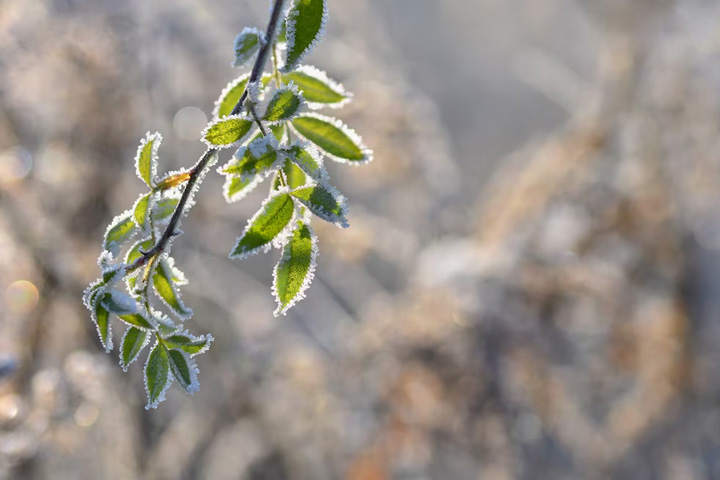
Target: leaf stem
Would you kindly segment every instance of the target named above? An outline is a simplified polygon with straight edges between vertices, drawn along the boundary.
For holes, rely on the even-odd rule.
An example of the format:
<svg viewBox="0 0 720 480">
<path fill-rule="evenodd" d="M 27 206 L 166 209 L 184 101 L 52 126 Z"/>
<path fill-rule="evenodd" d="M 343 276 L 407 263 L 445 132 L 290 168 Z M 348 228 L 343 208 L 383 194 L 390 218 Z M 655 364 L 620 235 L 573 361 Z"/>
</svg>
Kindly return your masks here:
<svg viewBox="0 0 720 480">
<path fill-rule="evenodd" d="M 178 234 L 177 229 L 179 222 L 194 186 L 199 180 L 203 171 L 218 152 L 215 147 L 207 150 L 191 169 L 181 197 L 166 228 L 157 243 L 127 268 L 127 272 L 131 272 L 144 265 L 157 255 L 161 254 L 168 248 L 170 240 Z M 264 45 L 262 45 L 252 69 L 247 85 L 250 86 L 258 81 L 263 73 L 269 52 L 274 44 L 277 28 L 285 0 L 275 0 L 266 32 Z M 248 86 L 245 90 L 232 111 L 231 115 L 235 115 L 241 112 L 248 95 Z M 254 106 L 251 105 L 250 111 L 257 120 L 254 110 Z M 263 127 L 258 120 L 261 131 L 263 131 Z"/>
</svg>

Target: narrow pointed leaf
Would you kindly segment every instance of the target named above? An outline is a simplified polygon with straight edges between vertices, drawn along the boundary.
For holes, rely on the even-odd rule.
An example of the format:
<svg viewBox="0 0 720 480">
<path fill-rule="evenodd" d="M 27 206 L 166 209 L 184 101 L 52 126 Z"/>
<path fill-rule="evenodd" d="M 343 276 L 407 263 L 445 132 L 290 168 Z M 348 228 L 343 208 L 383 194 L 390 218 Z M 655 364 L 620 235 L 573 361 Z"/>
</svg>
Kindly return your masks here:
<svg viewBox="0 0 720 480">
<path fill-rule="evenodd" d="M 287 15 L 287 30 L 286 34 L 287 46 L 283 71 L 288 72 L 296 68 L 303 57 L 308 54 L 323 35 L 328 14 L 327 5 L 327 0 L 294 0 Z"/>
<path fill-rule="evenodd" d="M 133 210 L 128 210 L 114 218 L 108 227 L 104 237 L 103 247 L 115 257 L 117 256 L 123 243 L 135 235 L 137 229 L 133 219 Z"/>
<path fill-rule="evenodd" d="M 275 268 L 273 290 L 279 306 L 274 313 L 276 315 L 283 314 L 298 301 L 303 298 L 308 287 L 314 275 L 318 251 L 317 244 L 317 238 L 310 226 L 303 221 L 299 221 L 295 230 L 283 250 L 282 258 Z"/>
<path fill-rule="evenodd" d="M 181 299 L 179 292 L 173 283 L 172 278 L 172 269 L 167 260 L 163 259 L 158 262 L 153 278 L 153 287 L 156 293 L 171 310 L 182 320 L 186 320 L 191 317 L 193 313 L 191 309 L 185 306 Z"/>
<path fill-rule="evenodd" d="M 281 167 L 285 158 L 277 151 L 277 142 L 274 136 L 266 136 L 254 140 L 246 147 L 241 147 L 236 153 L 233 159 L 226 165 L 220 169 L 220 173 L 227 175 L 231 175 L 240 176 L 242 180 L 250 179 L 258 175 L 266 177 Z"/>
<path fill-rule="evenodd" d="M 291 195 L 296 198 L 310 210 L 314 214 L 319 217 L 340 227 L 346 228 L 348 225 L 346 217 L 347 213 L 345 198 L 336 189 L 329 185 L 323 185 L 317 184 L 312 186 L 297 189 L 290 192 Z"/>
<path fill-rule="evenodd" d="M 148 132 L 139 147 L 135 158 L 136 172 L 139 178 L 145 182 L 150 187 L 152 187 L 153 180 L 156 174 L 158 159 L 157 151 L 162 140 L 162 136 L 157 132 L 153 134 Z"/>
<path fill-rule="evenodd" d="M 178 349 L 169 349 L 168 354 L 171 370 L 175 378 L 178 382 L 188 393 L 193 394 L 199 390 L 199 384 L 197 379 L 198 371 L 194 361 L 190 359 L 189 355 L 182 350 Z"/>
<path fill-rule="evenodd" d="M 156 408 L 159 403 L 165 400 L 165 392 L 170 385 L 172 380 L 170 373 L 170 363 L 167 350 L 162 344 L 157 342 L 149 354 L 145 367 L 145 384 L 148 397 L 148 403 L 145 409 Z"/>
<path fill-rule="evenodd" d="M 260 31 L 254 28 L 245 28 L 235 39 L 234 43 L 235 55 L 234 67 L 241 67 L 258 52 L 262 44 L 264 36 Z"/>
<path fill-rule="evenodd" d="M 189 355 L 192 356 L 203 353 L 209 349 L 210 345 L 214 340 L 211 335 L 205 335 L 198 337 L 193 336 L 185 332 L 173 334 L 164 339 L 165 342 L 168 348 L 175 348 L 180 349 Z"/>
<path fill-rule="evenodd" d="M 129 365 L 136 360 L 140 353 L 148 343 L 150 336 L 148 332 L 134 327 L 129 327 L 126 331 L 121 342 L 120 353 L 120 364 L 124 371 L 127 371 Z"/>
<path fill-rule="evenodd" d="M 356 164 L 368 163 L 371 159 L 371 152 L 363 145 L 359 136 L 351 129 L 336 119 L 316 114 L 304 114 L 292 120 L 292 127 L 303 137 L 316 145 L 333 159 L 342 162 Z"/>
<path fill-rule="evenodd" d="M 229 175 L 226 179 L 223 190 L 224 197 L 228 203 L 232 203 L 241 200 L 255 188 L 262 181 L 264 177 L 260 176 L 250 179 L 249 178 L 244 180 L 237 176 Z"/>
<path fill-rule="evenodd" d="M 138 305 L 133 298 L 123 292 L 113 289 L 110 293 L 106 294 L 101 303 L 109 312 L 114 314 L 123 321 L 128 324 L 142 329 L 153 330 L 153 325 L 145 313 L 140 310 Z"/>
<path fill-rule="evenodd" d="M 246 228 L 230 255 L 230 258 L 236 258 L 241 259 L 260 251 L 268 251 L 274 239 L 281 235 L 292 219 L 294 212 L 294 204 L 292 198 L 286 193 L 280 193 L 267 199 L 260 210 L 250 219 Z"/>
<path fill-rule="evenodd" d="M 247 137 L 252 127 L 252 121 L 241 115 L 232 115 L 212 122 L 203 132 L 203 140 L 210 148 L 224 148 L 239 144 Z"/>
<path fill-rule="evenodd" d="M 106 351 L 109 352 L 113 349 L 112 340 L 112 331 L 110 325 L 109 311 L 103 306 L 101 302 L 98 302 L 94 308 L 92 317 L 95 324 L 102 344 Z"/>
<path fill-rule="evenodd" d="M 269 99 L 262 119 L 269 122 L 283 122 L 291 119 L 298 115 L 305 105 L 304 99 L 294 84 L 281 87 L 274 91 L 272 95 Z"/>
<path fill-rule="evenodd" d="M 296 144 L 292 145 L 283 152 L 292 162 L 295 165 L 306 174 L 318 182 L 326 182 L 329 177 L 327 171 L 324 167 L 323 160 L 317 149 L 309 144 Z"/>
<path fill-rule="evenodd" d="M 321 108 L 325 106 L 336 108 L 345 104 L 352 98 L 351 94 L 346 91 L 342 85 L 329 78 L 326 73 L 312 66 L 304 65 L 294 71 L 283 75 L 282 78 L 284 83 L 288 83 L 293 82 L 301 93 L 310 108 Z"/>
<path fill-rule="evenodd" d="M 151 207 L 150 202 L 151 197 L 152 193 L 148 193 L 139 197 L 134 206 L 133 211 L 133 219 L 136 226 L 141 230 L 145 230 L 146 226 L 148 223 L 148 216 Z"/>
</svg>

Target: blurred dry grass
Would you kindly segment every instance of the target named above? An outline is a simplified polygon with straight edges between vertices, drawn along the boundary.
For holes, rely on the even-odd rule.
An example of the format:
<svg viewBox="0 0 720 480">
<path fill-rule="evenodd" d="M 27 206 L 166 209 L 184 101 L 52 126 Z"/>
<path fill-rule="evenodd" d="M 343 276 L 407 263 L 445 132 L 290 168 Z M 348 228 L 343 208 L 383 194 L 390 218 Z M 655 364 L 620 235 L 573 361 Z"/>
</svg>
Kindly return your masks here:
<svg viewBox="0 0 720 480">
<path fill-rule="evenodd" d="M 717 32 L 720 8 L 710 0 L 575 0 L 334 2 L 329 37 L 312 59 L 354 91 L 356 101 L 341 114 L 375 150 L 376 162 L 358 170 L 331 164 L 331 173 L 351 201 L 350 230 L 318 227 L 321 244 L 319 273 L 307 299 L 286 317 L 275 320 L 269 286 L 274 256 L 227 262 L 227 249 L 257 205 L 259 196 L 228 207 L 220 196 L 220 180 L 210 175 L 173 251 L 192 283 L 185 296 L 196 312 L 190 329 L 210 332 L 219 340 L 201 362 L 201 391 L 191 398 L 173 389 L 159 410 L 145 413 L 140 365 L 124 376 L 113 357 L 102 353 L 79 296 L 95 275 L 100 237 L 110 218 L 130 205 L 140 188 L 131 164 L 137 142 L 146 129 L 160 130 L 166 139 L 160 153 L 166 169 L 191 164 L 203 148 L 192 133 L 234 71 L 228 66 L 232 37 L 242 26 L 264 22 L 264 2 L 209 1 L 3 0 L 0 9 L 0 479 L 250 479 L 254 480 L 515 479 L 720 479 L 720 214 L 720 38 Z"/>
</svg>

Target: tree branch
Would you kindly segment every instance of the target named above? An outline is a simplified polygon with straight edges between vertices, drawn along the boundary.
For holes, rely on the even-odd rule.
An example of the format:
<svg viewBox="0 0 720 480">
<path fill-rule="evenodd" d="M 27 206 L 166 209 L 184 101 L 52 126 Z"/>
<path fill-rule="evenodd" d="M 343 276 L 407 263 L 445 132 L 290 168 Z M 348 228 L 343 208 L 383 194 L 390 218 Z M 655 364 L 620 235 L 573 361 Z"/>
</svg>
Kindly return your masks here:
<svg viewBox="0 0 720 480">
<path fill-rule="evenodd" d="M 212 148 L 207 150 L 190 170 L 188 179 L 180 199 L 165 230 L 156 244 L 128 267 L 127 272 L 131 272 L 144 265 L 153 258 L 166 250 L 171 239 L 178 234 L 177 228 L 193 188 L 210 161 L 218 152 L 218 148 Z M 248 95 L 248 91 L 251 86 L 259 81 L 264 70 L 268 55 L 273 46 L 280 17 L 286 0 L 274 0 L 273 8 L 266 32 L 264 45 L 262 45 L 252 69 L 247 85 L 231 114 L 235 115 L 241 112 Z M 264 128 L 260 124 L 261 132 Z"/>
</svg>

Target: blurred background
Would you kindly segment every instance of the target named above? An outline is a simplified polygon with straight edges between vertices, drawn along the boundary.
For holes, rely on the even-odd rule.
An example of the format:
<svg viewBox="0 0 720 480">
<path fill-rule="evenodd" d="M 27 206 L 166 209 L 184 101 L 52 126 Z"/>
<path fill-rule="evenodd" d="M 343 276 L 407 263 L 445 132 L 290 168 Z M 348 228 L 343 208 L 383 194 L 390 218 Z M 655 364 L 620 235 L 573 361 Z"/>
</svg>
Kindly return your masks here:
<svg viewBox="0 0 720 480">
<path fill-rule="evenodd" d="M 104 354 L 80 295 L 98 273 L 96 262 L 105 226 L 143 191 L 132 164 L 139 140 L 149 130 L 162 132 L 161 169 L 191 166 L 204 149 L 198 138 L 220 90 L 239 73 L 231 67 L 233 38 L 244 26 L 266 26 L 269 0 L 0 0 L 0 479 L 496 480 L 503 479 L 720 479 L 720 4 L 714 0 L 331 0 L 328 36 L 308 59 L 355 93 L 355 101 L 338 113 L 375 151 L 375 162 L 361 168 L 329 164 L 334 181 L 350 200 L 350 229 L 315 224 L 320 238 L 319 268 L 307 298 L 282 318 L 272 317 L 271 273 L 278 251 L 239 262 L 227 260 L 227 251 L 263 198 L 264 190 L 237 204 L 225 205 L 219 175 L 209 175 L 172 251 L 190 280 L 184 299 L 196 312 L 188 326 L 193 333 L 209 332 L 218 340 L 199 360 L 201 391 L 191 397 L 173 387 L 157 411 L 146 412 L 141 361 L 123 375 L 116 354 Z"/>
</svg>

